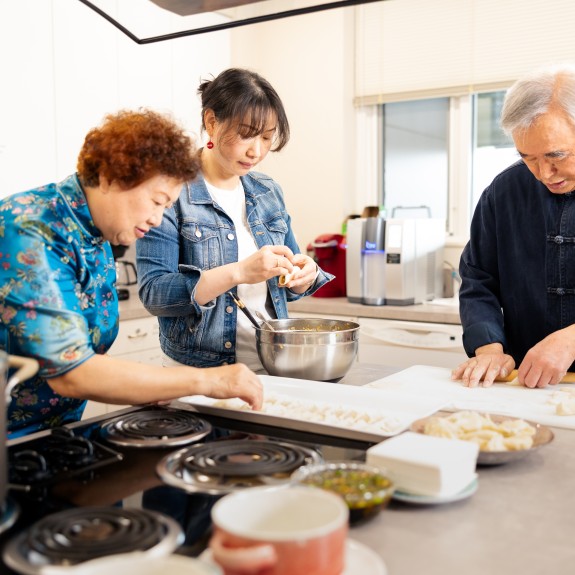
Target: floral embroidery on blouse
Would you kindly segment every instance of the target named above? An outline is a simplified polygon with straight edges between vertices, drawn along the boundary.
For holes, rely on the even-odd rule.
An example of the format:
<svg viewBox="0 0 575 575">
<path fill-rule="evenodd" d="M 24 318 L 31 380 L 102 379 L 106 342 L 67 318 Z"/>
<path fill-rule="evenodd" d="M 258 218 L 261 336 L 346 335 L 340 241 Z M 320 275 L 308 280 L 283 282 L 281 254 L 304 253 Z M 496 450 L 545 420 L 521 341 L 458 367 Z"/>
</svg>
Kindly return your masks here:
<svg viewBox="0 0 575 575">
<path fill-rule="evenodd" d="M 119 322 L 115 264 L 110 246 L 93 223 L 83 191 L 77 177 L 73 175 L 61 182 L 13 195 L 0 201 L 0 347 L 5 347 L 10 354 L 34 357 L 39 361 L 40 369 L 36 376 L 15 387 L 8 410 L 8 430 L 11 437 L 80 419 L 86 401 L 58 396 L 45 379 L 66 373 L 94 355 L 107 352 L 117 335 Z"/>
</svg>

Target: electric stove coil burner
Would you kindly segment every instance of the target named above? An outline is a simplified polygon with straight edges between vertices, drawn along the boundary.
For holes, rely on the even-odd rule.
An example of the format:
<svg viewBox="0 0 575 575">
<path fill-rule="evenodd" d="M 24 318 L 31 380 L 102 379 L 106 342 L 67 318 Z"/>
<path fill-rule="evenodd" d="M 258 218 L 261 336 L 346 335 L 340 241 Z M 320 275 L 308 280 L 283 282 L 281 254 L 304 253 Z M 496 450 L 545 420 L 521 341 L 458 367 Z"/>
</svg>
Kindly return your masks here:
<svg viewBox="0 0 575 575">
<path fill-rule="evenodd" d="M 199 446 L 190 457 L 183 460 L 183 467 L 190 472 L 200 472 L 212 475 L 227 476 L 225 475 L 247 476 L 282 473 L 290 473 L 305 463 L 305 455 L 302 450 L 280 443 L 253 440 L 248 442 L 241 440 L 231 440 L 218 443 L 210 443 Z"/>
<path fill-rule="evenodd" d="M 14 570 L 25 575 L 36 575 L 44 572 L 46 566 L 66 568 L 93 559 L 109 555 L 134 551 L 145 553 L 152 557 L 164 556 L 173 552 L 184 540 L 183 531 L 177 522 L 161 513 L 148 510 L 111 507 L 88 507 L 84 508 L 71 509 L 48 515 L 34 524 L 27 530 L 9 541 L 4 550 L 3 557 L 5 563 Z"/>
<path fill-rule="evenodd" d="M 68 428 L 61 427 L 52 429 L 49 435 L 9 449 L 8 460 L 9 485 L 14 486 L 19 486 L 27 488 L 40 487 L 53 482 L 61 478 L 87 473 L 96 468 L 122 459 L 122 455 L 102 445 L 81 436 L 77 436 Z"/>
<path fill-rule="evenodd" d="M 312 449 L 289 443 L 270 440 L 255 440 L 223 440 L 192 446 L 170 454 L 161 460 L 157 467 L 158 474 L 165 483 L 188 491 L 219 495 L 255 486 L 274 484 L 288 484 L 293 471 L 303 465 L 322 462 L 323 458 L 320 453 Z"/>
<path fill-rule="evenodd" d="M 92 442 L 86 438 L 81 436 L 75 436 L 72 431 L 66 428 L 55 428 L 44 445 L 43 450 L 48 454 L 50 459 L 63 461 L 67 461 L 67 466 L 72 469 L 82 469 L 92 464 L 96 460 L 94 446 Z"/>
<path fill-rule="evenodd" d="M 101 436 L 110 443 L 126 447 L 169 447 L 186 445 L 200 440 L 212 431 L 212 426 L 206 421 L 187 411 L 165 408 L 167 409 L 155 409 L 133 412 L 109 420 L 101 427 Z"/>
<path fill-rule="evenodd" d="M 10 465 L 10 474 L 11 480 L 15 483 L 36 483 L 42 481 L 50 476 L 50 472 L 48 468 L 48 463 L 46 459 L 42 454 L 35 450 L 26 449 L 16 453 L 11 460 Z"/>
</svg>

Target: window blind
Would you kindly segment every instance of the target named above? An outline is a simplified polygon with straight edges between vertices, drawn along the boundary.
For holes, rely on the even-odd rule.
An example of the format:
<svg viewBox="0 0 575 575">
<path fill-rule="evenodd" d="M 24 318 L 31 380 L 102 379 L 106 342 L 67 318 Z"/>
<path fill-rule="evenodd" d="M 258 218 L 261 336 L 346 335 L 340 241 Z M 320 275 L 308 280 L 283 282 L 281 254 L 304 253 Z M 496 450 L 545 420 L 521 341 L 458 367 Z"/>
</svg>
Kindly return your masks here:
<svg viewBox="0 0 575 575">
<path fill-rule="evenodd" d="M 543 65 L 575 60 L 574 26 L 575 22 L 575 3 L 571 0 L 385 0 L 363 5 L 356 8 L 355 59 L 355 105 L 367 105 L 412 99 L 460 95 L 475 92 L 505 89 L 511 85 L 518 77 Z"/>
</svg>

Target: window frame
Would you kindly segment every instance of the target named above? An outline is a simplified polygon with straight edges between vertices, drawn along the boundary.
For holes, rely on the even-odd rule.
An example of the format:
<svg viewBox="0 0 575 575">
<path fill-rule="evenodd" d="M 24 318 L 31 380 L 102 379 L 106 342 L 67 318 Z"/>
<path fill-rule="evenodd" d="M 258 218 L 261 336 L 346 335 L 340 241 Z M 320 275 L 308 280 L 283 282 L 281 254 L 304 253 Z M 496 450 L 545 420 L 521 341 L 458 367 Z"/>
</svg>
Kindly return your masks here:
<svg viewBox="0 0 575 575">
<path fill-rule="evenodd" d="M 463 246 L 469 240 L 469 229 L 471 221 L 471 195 L 473 155 L 473 94 L 450 97 L 449 117 L 448 172 L 448 202 L 447 241 L 448 245 Z"/>
<path fill-rule="evenodd" d="M 449 97 L 448 121 L 448 176 L 446 238 L 446 247 L 464 247 L 468 240 L 473 208 L 472 203 L 473 169 L 474 128 L 474 97 L 483 91 L 478 91 L 462 95 L 453 95 Z M 377 138 L 377 166 L 378 198 L 377 203 L 382 204 L 383 196 L 384 149 L 383 133 L 384 109 L 382 105 L 378 105 L 380 113 L 372 115 L 372 121 L 377 121 L 380 127 Z M 363 165 L 359 166 L 360 171 L 368 169 L 367 159 L 363 155 L 358 157 Z"/>
</svg>

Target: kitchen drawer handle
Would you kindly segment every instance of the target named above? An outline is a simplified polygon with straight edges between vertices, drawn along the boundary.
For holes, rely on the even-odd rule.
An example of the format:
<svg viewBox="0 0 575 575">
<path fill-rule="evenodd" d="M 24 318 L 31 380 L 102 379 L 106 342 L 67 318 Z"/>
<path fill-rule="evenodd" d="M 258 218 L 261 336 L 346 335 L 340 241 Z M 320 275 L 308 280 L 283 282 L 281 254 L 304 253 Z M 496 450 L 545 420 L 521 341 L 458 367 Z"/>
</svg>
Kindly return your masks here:
<svg viewBox="0 0 575 575">
<path fill-rule="evenodd" d="M 135 333 L 131 334 L 128 334 L 128 339 L 137 339 L 147 337 L 148 333 L 147 331 L 142 331 L 139 329 L 137 329 Z"/>
</svg>

